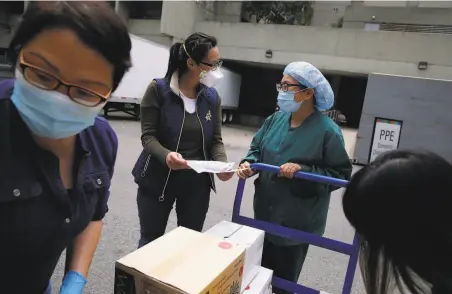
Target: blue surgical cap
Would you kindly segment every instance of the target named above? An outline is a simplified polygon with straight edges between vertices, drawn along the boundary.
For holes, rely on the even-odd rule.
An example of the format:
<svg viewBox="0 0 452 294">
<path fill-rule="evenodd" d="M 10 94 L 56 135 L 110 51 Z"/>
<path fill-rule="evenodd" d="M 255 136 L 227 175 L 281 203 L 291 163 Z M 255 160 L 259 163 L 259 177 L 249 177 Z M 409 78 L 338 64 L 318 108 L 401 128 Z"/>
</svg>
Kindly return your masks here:
<svg viewBox="0 0 452 294">
<path fill-rule="evenodd" d="M 330 109 L 334 104 L 334 94 L 332 89 L 328 81 L 323 75 L 316 67 L 309 63 L 305 62 L 293 62 L 286 66 L 283 75 L 289 75 L 301 84 L 309 88 L 314 89 L 314 93 L 315 105 L 318 110 L 323 111 Z"/>
</svg>

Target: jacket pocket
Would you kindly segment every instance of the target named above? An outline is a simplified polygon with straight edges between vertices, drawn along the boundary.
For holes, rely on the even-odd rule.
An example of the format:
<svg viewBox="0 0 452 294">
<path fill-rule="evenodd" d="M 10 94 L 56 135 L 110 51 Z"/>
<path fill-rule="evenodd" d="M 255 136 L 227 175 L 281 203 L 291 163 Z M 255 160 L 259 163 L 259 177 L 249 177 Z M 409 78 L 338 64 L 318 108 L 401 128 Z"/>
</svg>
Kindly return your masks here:
<svg viewBox="0 0 452 294">
<path fill-rule="evenodd" d="M 294 198 L 288 199 L 285 205 L 285 210 L 284 219 L 282 222 L 283 226 L 307 232 L 311 232 L 311 225 L 313 216 L 312 211 L 313 204 L 316 202 L 316 198 L 304 199 L 292 197 Z"/>
<path fill-rule="evenodd" d="M 163 190 L 165 182 L 169 172 L 169 169 L 158 161 L 157 162 L 156 158 L 151 156 L 144 151 L 143 151 L 137 161 L 132 171 L 135 183 L 140 187 L 148 191 L 152 194 L 155 194 L 160 196 Z"/>
<path fill-rule="evenodd" d="M 40 196 L 43 190 L 41 185 L 38 181 L 34 180 L 30 181 L 24 180 L 13 180 L 5 178 L 0 180 L 0 203 L 4 203 L 20 201 L 28 200 L 29 199 Z"/>
<path fill-rule="evenodd" d="M 21 201 L 40 196 L 43 192 L 43 188 L 37 178 L 33 168 L 29 163 L 28 159 L 8 158 L 2 157 L 0 161 L 2 162 L 0 169 L 0 203 Z"/>
<path fill-rule="evenodd" d="M 139 184 L 142 179 L 146 177 L 146 176 L 149 172 L 150 163 L 151 163 L 152 156 L 143 150 L 137 160 L 132 170 L 132 174 L 134 178 L 135 183 Z"/>
<path fill-rule="evenodd" d="M 304 199 L 312 199 L 318 197 L 320 194 L 320 189 L 323 184 L 321 184 L 314 182 L 302 179 L 292 179 L 288 181 L 288 185 L 290 186 L 290 192 L 293 197 Z"/>
<path fill-rule="evenodd" d="M 98 172 L 85 175 L 85 181 L 83 184 L 83 188 L 84 192 L 88 197 L 91 202 L 97 203 L 99 199 L 101 193 L 107 193 L 109 188 L 111 184 L 110 174 L 106 171 L 101 171 L 103 172 Z"/>
</svg>

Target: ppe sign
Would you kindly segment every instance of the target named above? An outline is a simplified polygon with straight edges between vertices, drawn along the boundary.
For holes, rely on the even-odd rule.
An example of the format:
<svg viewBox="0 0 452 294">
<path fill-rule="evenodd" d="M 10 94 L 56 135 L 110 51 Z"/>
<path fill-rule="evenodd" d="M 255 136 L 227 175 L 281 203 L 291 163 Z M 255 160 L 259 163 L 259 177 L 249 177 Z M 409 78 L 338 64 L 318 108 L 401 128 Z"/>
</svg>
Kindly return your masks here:
<svg viewBox="0 0 452 294">
<path fill-rule="evenodd" d="M 398 148 L 402 125 L 402 121 L 392 120 L 388 119 L 376 118 L 375 121 L 374 129 L 369 158 L 369 163 L 375 160 L 379 155 L 388 151 L 394 150 Z"/>
</svg>

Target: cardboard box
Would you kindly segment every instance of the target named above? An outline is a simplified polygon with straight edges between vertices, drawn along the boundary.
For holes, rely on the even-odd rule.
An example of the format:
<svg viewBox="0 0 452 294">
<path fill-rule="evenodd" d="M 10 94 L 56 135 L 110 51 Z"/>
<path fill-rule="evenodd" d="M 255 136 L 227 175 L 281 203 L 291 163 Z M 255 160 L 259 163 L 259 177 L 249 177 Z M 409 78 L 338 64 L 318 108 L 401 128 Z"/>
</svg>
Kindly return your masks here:
<svg viewBox="0 0 452 294">
<path fill-rule="evenodd" d="M 116 262 L 114 294 L 179 294 L 183 293 L 196 294 L 240 294 L 245 254 L 245 248 L 218 238 L 193 231 L 185 228 L 179 227 L 162 237 L 122 258 Z"/>
<path fill-rule="evenodd" d="M 273 273 L 273 271 L 266 268 L 260 267 L 257 275 L 245 289 L 242 293 L 243 294 L 272 294 L 272 288 L 271 284 Z"/>
<path fill-rule="evenodd" d="M 257 275 L 261 264 L 263 245 L 265 233 L 261 230 L 234 223 L 227 221 L 222 221 L 204 233 L 206 234 L 222 238 L 237 245 L 246 246 L 244 271 L 243 276 L 243 281 L 241 289 L 241 293 L 245 288 Z"/>
</svg>

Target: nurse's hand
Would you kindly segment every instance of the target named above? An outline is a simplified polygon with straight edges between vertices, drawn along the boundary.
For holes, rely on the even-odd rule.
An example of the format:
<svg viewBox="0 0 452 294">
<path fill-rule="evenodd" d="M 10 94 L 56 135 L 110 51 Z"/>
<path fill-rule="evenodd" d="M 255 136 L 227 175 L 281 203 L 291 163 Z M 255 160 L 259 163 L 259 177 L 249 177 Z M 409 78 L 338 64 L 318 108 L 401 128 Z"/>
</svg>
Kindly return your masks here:
<svg viewBox="0 0 452 294">
<path fill-rule="evenodd" d="M 231 179 L 234 174 L 234 172 L 226 172 L 222 173 L 218 173 L 217 176 L 221 181 L 227 181 Z"/>
<path fill-rule="evenodd" d="M 246 162 L 241 163 L 237 172 L 237 174 L 240 178 L 245 179 L 254 175 L 255 171 L 252 171 L 250 167 L 250 163 Z"/>
<path fill-rule="evenodd" d="M 79 273 L 74 271 L 69 271 L 65 276 L 59 293 L 62 294 L 82 294 L 84 289 L 87 282 L 85 278 Z"/>
<path fill-rule="evenodd" d="M 301 166 L 297 164 L 293 163 L 286 163 L 280 167 L 280 177 L 285 177 L 290 179 L 293 178 L 294 173 L 299 171 L 301 170 Z"/>
<path fill-rule="evenodd" d="M 169 152 L 166 158 L 166 163 L 169 168 L 173 170 L 187 169 L 188 167 L 186 160 L 182 157 L 182 155 L 176 152 Z"/>
</svg>

